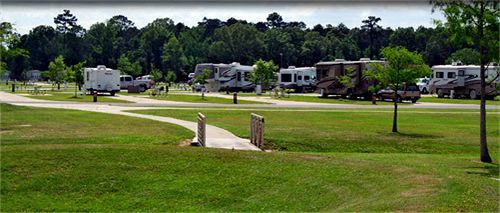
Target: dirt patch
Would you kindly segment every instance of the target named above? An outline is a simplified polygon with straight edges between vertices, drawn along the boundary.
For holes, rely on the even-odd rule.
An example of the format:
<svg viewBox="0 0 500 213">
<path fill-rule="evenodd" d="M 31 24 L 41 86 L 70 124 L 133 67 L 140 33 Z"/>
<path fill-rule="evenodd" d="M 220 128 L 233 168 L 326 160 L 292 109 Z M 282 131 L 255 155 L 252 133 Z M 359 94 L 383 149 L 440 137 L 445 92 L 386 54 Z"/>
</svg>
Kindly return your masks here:
<svg viewBox="0 0 500 213">
<path fill-rule="evenodd" d="M 27 124 L 24 124 L 20 125 L 16 125 L 19 127 L 30 127 L 33 125 Z"/>
<path fill-rule="evenodd" d="M 14 130 L 0 130 L 0 134 L 10 133 L 14 132 Z"/>
<path fill-rule="evenodd" d="M 190 146 L 192 141 L 188 139 L 184 140 L 180 142 L 179 143 L 178 145 L 183 147 L 188 146 Z"/>
</svg>

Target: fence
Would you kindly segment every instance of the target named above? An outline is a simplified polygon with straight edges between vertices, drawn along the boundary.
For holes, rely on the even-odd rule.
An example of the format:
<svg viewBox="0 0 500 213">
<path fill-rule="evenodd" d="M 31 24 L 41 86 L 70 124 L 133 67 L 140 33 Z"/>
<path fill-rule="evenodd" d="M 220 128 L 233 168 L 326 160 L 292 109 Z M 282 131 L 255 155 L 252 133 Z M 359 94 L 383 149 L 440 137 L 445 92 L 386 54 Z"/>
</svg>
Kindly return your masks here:
<svg viewBox="0 0 500 213">
<path fill-rule="evenodd" d="M 197 132 L 197 141 L 199 145 L 204 146 L 206 145 L 206 118 L 202 113 L 198 113 L 197 121 L 198 125 Z"/>
<path fill-rule="evenodd" d="M 251 113 L 250 136 L 250 142 L 256 146 L 260 148 L 262 148 L 264 144 L 264 117 L 261 116 L 253 113 Z"/>
</svg>

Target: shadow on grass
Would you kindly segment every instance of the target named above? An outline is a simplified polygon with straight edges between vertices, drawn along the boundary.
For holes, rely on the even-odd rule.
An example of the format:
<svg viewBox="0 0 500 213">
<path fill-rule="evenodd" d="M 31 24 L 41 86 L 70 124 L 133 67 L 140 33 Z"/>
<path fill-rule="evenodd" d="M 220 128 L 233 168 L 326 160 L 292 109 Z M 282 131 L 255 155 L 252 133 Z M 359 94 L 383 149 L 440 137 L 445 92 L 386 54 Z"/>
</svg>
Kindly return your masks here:
<svg viewBox="0 0 500 213">
<path fill-rule="evenodd" d="M 465 173 L 470 174 L 479 175 L 481 176 L 493 178 L 499 178 L 500 174 L 500 168 L 499 164 L 493 163 L 486 163 L 488 164 L 484 164 L 481 166 L 466 167 L 469 169 L 473 169 L 477 171 L 468 171 Z"/>
<path fill-rule="evenodd" d="M 432 139 L 438 138 L 442 138 L 443 136 L 429 134 L 415 133 L 409 133 L 395 132 L 397 133 L 389 132 L 376 132 L 379 134 L 385 136 L 393 136 L 403 138 L 414 138 L 429 139 L 434 138 Z"/>
</svg>

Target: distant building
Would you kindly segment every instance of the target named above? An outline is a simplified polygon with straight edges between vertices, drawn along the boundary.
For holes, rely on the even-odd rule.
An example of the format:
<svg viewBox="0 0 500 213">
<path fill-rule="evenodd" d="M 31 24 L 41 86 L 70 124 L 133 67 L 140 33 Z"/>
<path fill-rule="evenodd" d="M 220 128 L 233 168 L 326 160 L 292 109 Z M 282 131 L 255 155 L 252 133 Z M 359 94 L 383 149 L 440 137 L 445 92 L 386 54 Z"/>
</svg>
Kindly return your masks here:
<svg viewBox="0 0 500 213">
<path fill-rule="evenodd" d="M 30 70 L 26 72 L 26 78 L 29 82 L 30 81 L 36 82 L 41 80 L 42 79 L 41 72 L 42 71 L 36 70 Z"/>
</svg>

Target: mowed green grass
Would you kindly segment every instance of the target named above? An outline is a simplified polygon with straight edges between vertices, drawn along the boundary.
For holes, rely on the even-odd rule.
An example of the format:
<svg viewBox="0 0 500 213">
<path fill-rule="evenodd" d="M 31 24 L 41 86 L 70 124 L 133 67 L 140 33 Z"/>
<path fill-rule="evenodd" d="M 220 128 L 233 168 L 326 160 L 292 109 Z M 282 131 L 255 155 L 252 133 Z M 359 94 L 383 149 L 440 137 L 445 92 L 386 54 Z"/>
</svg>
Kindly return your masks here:
<svg viewBox="0 0 500 213">
<path fill-rule="evenodd" d="M 427 97 L 421 97 L 420 102 L 442 103 L 457 104 L 480 104 L 480 100 L 474 99 L 464 99 L 466 98 L 460 99 L 454 99 L 446 97 L 445 98 L 431 97 L 425 96 Z M 497 97 L 493 100 L 486 100 L 486 104 L 489 105 L 500 105 L 500 101 L 499 97 Z"/>
<path fill-rule="evenodd" d="M 152 99 L 162 100 L 173 101 L 182 102 L 203 103 L 210 103 L 229 104 L 233 104 L 233 100 L 229 98 L 210 97 L 206 96 L 202 100 L 201 95 L 202 94 L 196 95 L 192 95 L 172 94 L 168 94 L 167 96 L 157 97 L 148 97 Z M 242 100 L 238 100 L 238 104 L 267 104 L 263 102 L 252 101 Z"/>
<path fill-rule="evenodd" d="M 47 95 L 28 95 L 24 97 L 27 97 L 37 99 L 45 100 L 58 101 L 64 101 L 83 102 L 93 102 L 93 96 L 91 95 L 82 96 L 79 93 L 75 98 L 74 93 L 52 92 L 48 92 Z M 123 100 L 115 99 L 109 97 L 111 96 L 98 96 L 97 101 L 100 102 L 121 103 L 131 103 L 131 102 Z"/>
<path fill-rule="evenodd" d="M 194 133 L 182 127 L 175 125 L 131 117 L 88 112 L 73 110 L 69 110 L 38 108 L 21 107 L 4 104 L 0 104 L 1 114 L 0 126 L 1 134 L 1 145 L 34 144 L 127 144 L 135 143 L 138 144 L 176 144 L 180 141 L 185 139 L 194 137 Z"/>
<path fill-rule="evenodd" d="M 1 180 L 0 191 L 2 203 L 0 210 L 7 212 L 12 211 L 476 211 L 499 212 L 498 201 L 500 197 L 498 189 L 498 158 L 494 156 L 496 164 L 484 164 L 477 161 L 477 153 L 465 154 L 365 153 L 317 153 L 236 151 L 228 150 L 178 146 L 178 142 L 193 138 L 193 133 L 185 129 L 164 123 L 122 116 L 78 111 L 20 107 L 1 104 L 1 145 L 0 154 Z"/>
<path fill-rule="evenodd" d="M 256 113 L 265 117 L 265 140 L 269 149 L 305 152 L 358 152 L 381 153 L 452 153 L 456 154 L 469 153 L 477 153 L 479 141 L 479 113 L 472 111 L 461 111 L 441 109 L 406 109 L 400 111 L 398 119 L 399 133 L 392 133 L 392 111 L 388 109 L 384 110 L 333 110 L 325 112 L 307 111 L 263 110 L 256 109 L 252 110 L 181 110 L 160 109 L 154 110 L 134 111 L 140 113 L 172 117 L 187 120 L 193 120 L 193 115 L 200 111 L 206 115 L 208 123 L 228 130 L 241 137 L 249 138 L 249 128 L 250 113 Z M 496 153 L 500 147 L 499 134 L 499 123 L 500 115 L 496 112 L 490 112 L 487 118 L 487 131 L 490 149 Z"/>
</svg>

